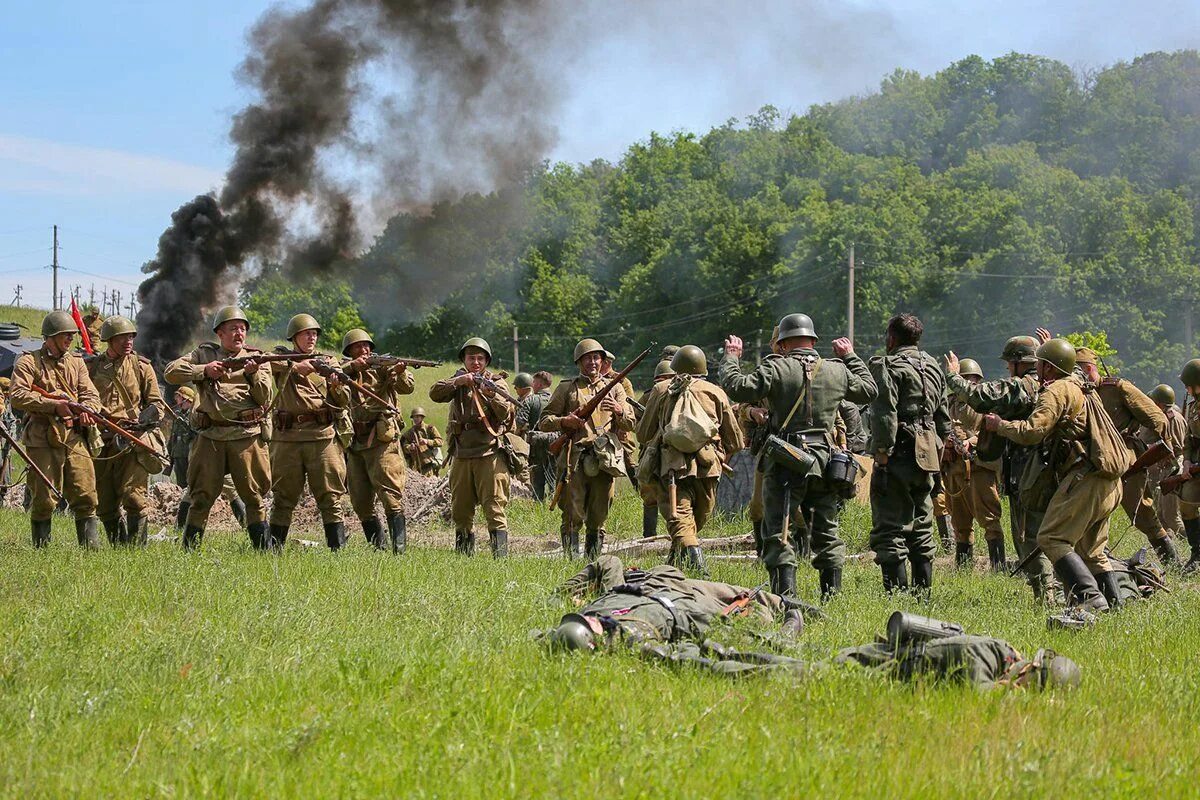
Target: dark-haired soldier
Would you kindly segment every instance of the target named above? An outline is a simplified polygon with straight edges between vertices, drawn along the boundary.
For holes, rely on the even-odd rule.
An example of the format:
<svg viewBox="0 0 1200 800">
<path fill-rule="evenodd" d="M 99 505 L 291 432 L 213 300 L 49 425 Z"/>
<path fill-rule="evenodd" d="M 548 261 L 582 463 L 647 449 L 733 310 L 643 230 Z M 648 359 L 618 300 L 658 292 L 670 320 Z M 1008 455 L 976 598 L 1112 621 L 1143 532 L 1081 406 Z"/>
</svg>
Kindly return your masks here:
<svg viewBox="0 0 1200 800">
<path fill-rule="evenodd" d="M 547 448 L 556 437 L 553 433 L 540 432 L 537 427 L 551 396 L 549 389 L 553 382 L 551 375 L 545 371 L 539 371 L 530 376 L 529 393 L 521 396 L 522 401 L 516 411 L 516 432 L 525 438 L 530 448 L 530 468 L 531 490 L 535 500 L 542 503 L 545 499 L 546 488 L 553 485 L 551 478 L 554 474 L 551 457 Z M 520 374 L 514 381 L 514 386 L 521 379 Z"/>
</svg>

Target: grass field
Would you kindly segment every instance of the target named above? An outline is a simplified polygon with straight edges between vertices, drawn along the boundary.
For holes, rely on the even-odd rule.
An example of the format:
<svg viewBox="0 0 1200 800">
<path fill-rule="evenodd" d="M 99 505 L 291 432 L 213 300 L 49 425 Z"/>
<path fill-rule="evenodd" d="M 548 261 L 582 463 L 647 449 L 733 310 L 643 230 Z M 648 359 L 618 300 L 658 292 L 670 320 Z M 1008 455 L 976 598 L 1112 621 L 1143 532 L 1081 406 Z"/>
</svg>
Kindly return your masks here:
<svg viewBox="0 0 1200 800">
<path fill-rule="evenodd" d="M 554 797 L 874 797 L 1195 796 L 1198 767 L 1197 646 L 1200 642 L 1200 598 L 1191 584 L 1106 618 L 1092 632 L 1047 633 L 1044 615 L 1019 580 L 939 569 L 931 605 L 883 596 L 875 567 L 859 562 L 848 567 L 844 593 L 827 607 L 829 619 L 809 625 L 796 654 L 817 659 L 875 636 L 891 609 L 904 608 L 962 622 L 970 631 L 1002 635 L 1024 650 L 1049 645 L 1080 661 L 1085 681 L 1076 693 L 977 692 L 966 687 L 896 684 L 862 671 L 830 670 L 805 679 L 776 676 L 737 682 L 644 662 L 629 654 L 570 658 L 546 652 L 529 632 L 554 624 L 565 609 L 547 593 L 577 567 L 556 559 L 465 557 L 419 546 L 401 559 L 370 552 L 359 537 L 342 553 L 297 550 L 274 558 L 251 553 L 241 534 L 210 534 L 201 553 L 186 555 L 167 543 L 132 552 L 77 550 L 70 520 L 57 520 L 51 548 L 33 552 L 23 516 L 3 511 L 0 526 L 0 784 L 5 796 L 177 796 L 203 794 L 255 796 Z M 549 514 L 519 500 L 512 513 L 514 532 L 532 534 L 554 527 Z M 635 495 L 626 489 L 619 498 L 613 526 L 617 535 L 635 536 L 640 518 Z M 765 578 L 747 563 L 713 562 L 715 577 L 755 585 Z M 854 507 L 846 527 L 854 550 L 865 546 L 866 509 Z M 802 594 L 815 594 L 815 574 L 801 571 Z M 719 530 L 743 533 L 745 524 L 729 520 Z"/>
</svg>

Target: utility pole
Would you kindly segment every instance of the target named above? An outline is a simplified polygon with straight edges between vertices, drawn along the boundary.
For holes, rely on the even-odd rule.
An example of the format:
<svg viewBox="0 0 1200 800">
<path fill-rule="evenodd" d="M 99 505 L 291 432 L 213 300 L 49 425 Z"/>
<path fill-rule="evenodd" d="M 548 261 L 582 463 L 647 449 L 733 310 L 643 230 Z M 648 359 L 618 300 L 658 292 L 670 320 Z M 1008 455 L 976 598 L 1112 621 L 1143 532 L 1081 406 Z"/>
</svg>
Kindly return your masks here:
<svg viewBox="0 0 1200 800">
<path fill-rule="evenodd" d="M 21 307 L 21 303 L 22 285 L 18 284 L 15 288 L 15 297 L 13 303 L 17 309 Z"/>
<path fill-rule="evenodd" d="M 61 304 L 58 287 L 58 272 L 59 268 L 58 257 L 58 237 L 57 226 L 56 223 L 53 228 L 52 267 L 52 302 L 53 310 L 58 310 Z"/>
<path fill-rule="evenodd" d="M 852 242 L 849 247 L 848 256 L 848 298 L 847 317 L 848 337 L 853 343 L 855 332 L 855 248 Z"/>
<path fill-rule="evenodd" d="M 755 351 L 757 364 L 761 365 L 762 361 L 762 331 L 760 328 L 756 333 L 756 346 Z"/>
<path fill-rule="evenodd" d="M 519 347 L 519 334 L 517 322 L 514 322 L 512 336 L 513 352 L 514 364 L 513 369 L 515 374 L 520 372 Z"/>
<path fill-rule="evenodd" d="M 95 290 L 94 283 L 91 283 L 89 290 L 89 306 L 95 307 Z"/>
</svg>

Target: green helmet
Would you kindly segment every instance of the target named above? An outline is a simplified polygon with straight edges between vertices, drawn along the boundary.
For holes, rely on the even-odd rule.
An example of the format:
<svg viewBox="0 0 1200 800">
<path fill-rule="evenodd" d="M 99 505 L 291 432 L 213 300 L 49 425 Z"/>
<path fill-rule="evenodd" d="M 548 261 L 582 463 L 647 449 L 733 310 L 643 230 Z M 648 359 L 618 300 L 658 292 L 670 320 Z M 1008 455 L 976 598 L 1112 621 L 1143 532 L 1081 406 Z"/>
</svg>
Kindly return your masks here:
<svg viewBox="0 0 1200 800">
<path fill-rule="evenodd" d="M 595 633 L 589 619 L 582 615 L 573 613 L 564 616 L 558 627 L 551 632 L 550 640 L 554 647 L 567 650 L 583 650 L 590 651 L 595 649 Z"/>
<path fill-rule="evenodd" d="M 1148 393 L 1148 397 L 1156 403 L 1160 405 L 1166 406 L 1174 404 L 1176 396 L 1173 388 L 1166 384 L 1159 384 Z"/>
<path fill-rule="evenodd" d="M 979 364 L 975 360 L 968 358 L 963 358 L 959 364 L 959 374 L 964 377 L 969 376 L 977 376 L 982 378 L 983 374 Z"/>
<path fill-rule="evenodd" d="M 78 329 L 71 314 L 65 311 L 51 311 L 44 317 L 41 328 L 41 333 L 43 337 L 50 337 L 65 333 L 77 333 Z"/>
<path fill-rule="evenodd" d="M 656 366 L 654 372 L 654 377 L 655 379 L 666 376 L 672 376 L 675 374 L 672 368 L 672 364 L 670 360 L 660 360 Z"/>
<path fill-rule="evenodd" d="M 321 330 L 321 326 L 313 316 L 305 313 L 301 313 L 294 316 L 290 319 L 287 328 L 286 338 L 290 341 L 298 334 L 307 330 L 316 330 L 319 335 Z"/>
<path fill-rule="evenodd" d="M 533 384 L 533 380 L 530 374 L 525 372 L 521 372 L 514 377 L 513 384 L 514 388 L 518 389 L 525 388 L 532 388 Z"/>
<path fill-rule="evenodd" d="M 1184 385 L 1189 387 L 1200 386 L 1200 359 L 1192 359 L 1185 364 L 1181 370 L 1180 379 Z"/>
<path fill-rule="evenodd" d="M 1071 658 L 1057 654 L 1054 650 L 1044 649 L 1038 651 L 1034 658 L 1034 662 L 1039 668 L 1039 683 L 1042 688 L 1053 688 L 1057 687 L 1074 688 L 1078 686 L 1081 680 L 1081 672 L 1079 667 Z"/>
<path fill-rule="evenodd" d="M 659 361 L 670 361 L 679 350 L 679 346 L 673 345 L 668 345 L 663 348 Z"/>
<path fill-rule="evenodd" d="M 231 305 L 222 307 L 216 311 L 213 317 L 211 327 L 214 333 L 224 323 L 230 321 L 239 320 L 245 322 L 248 331 L 250 328 L 250 323 L 247 316 L 243 310 L 236 306 Z"/>
<path fill-rule="evenodd" d="M 460 347 L 459 354 L 460 361 L 465 358 L 465 352 L 468 347 L 475 347 L 481 350 L 486 354 L 488 364 L 492 359 L 492 352 L 490 346 L 485 339 L 478 337 L 471 337 Z"/>
<path fill-rule="evenodd" d="M 808 337 L 818 339 L 811 317 L 804 314 L 796 313 L 787 315 L 781 319 L 778 326 L 779 332 L 778 339 L 782 340 L 795 337 Z"/>
<path fill-rule="evenodd" d="M 343 356 L 349 356 L 348 351 L 352 345 L 361 342 L 368 342 L 374 350 L 375 343 L 368 332 L 362 329 L 350 329 L 344 336 L 341 344 Z"/>
<path fill-rule="evenodd" d="M 100 341 L 107 342 L 117 336 L 125 334 L 136 334 L 137 332 L 134 322 L 123 316 L 116 315 L 106 318 L 101 327 L 99 337 Z"/>
<path fill-rule="evenodd" d="M 699 376 L 708 375 L 707 363 L 704 351 L 695 345 L 684 345 L 676 354 L 670 363 L 670 367 L 675 373 L 689 374 Z"/>
<path fill-rule="evenodd" d="M 1037 339 L 1031 336 L 1014 336 L 1007 340 L 999 359 L 1010 362 L 1033 363 L 1037 360 L 1036 352 L 1039 346 Z"/>
<path fill-rule="evenodd" d="M 597 340 L 589 338 L 585 338 L 578 343 L 574 350 L 573 361 L 577 363 L 583 356 L 593 352 L 599 352 L 603 355 L 606 352 L 601 344 Z"/>
<path fill-rule="evenodd" d="M 1055 338 L 1047 341 L 1038 347 L 1036 351 L 1037 361 L 1049 363 L 1064 375 L 1069 375 L 1074 371 L 1077 361 L 1075 347 L 1069 341 L 1059 338 Z"/>
<path fill-rule="evenodd" d="M 423 417 L 427 416 L 424 408 L 419 406 L 412 409 L 410 413 L 410 418 Z"/>
</svg>

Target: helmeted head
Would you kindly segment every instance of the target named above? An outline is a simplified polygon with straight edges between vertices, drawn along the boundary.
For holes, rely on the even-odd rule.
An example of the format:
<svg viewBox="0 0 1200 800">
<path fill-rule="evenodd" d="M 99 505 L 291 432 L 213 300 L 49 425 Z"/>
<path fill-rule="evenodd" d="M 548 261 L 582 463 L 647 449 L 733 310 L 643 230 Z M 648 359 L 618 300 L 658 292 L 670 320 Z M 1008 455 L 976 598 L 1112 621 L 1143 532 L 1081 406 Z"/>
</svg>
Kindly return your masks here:
<svg viewBox="0 0 1200 800">
<path fill-rule="evenodd" d="M 982 380 L 983 374 L 980 365 L 975 360 L 968 358 L 964 358 L 959 363 L 959 373 L 962 377 L 967 378 L 972 376 Z"/>
<path fill-rule="evenodd" d="M 777 345 L 784 351 L 803 346 L 813 346 L 819 339 L 812 320 L 808 315 L 800 313 L 794 313 L 784 316 L 778 323 Z M 791 339 L 808 339 L 812 342 L 787 342 Z"/>
<path fill-rule="evenodd" d="M 410 413 L 410 417 L 415 424 L 419 424 L 426 416 L 426 412 L 423 407 L 417 406 L 412 409 Z"/>
<path fill-rule="evenodd" d="M 342 340 L 341 345 L 343 355 L 350 358 L 356 358 L 368 354 L 374 350 L 375 344 L 371 336 L 366 330 L 355 328 L 347 331 Z"/>
<path fill-rule="evenodd" d="M 673 377 L 675 373 L 672 368 L 672 364 L 670 360 L 660 360 L 656 366 L 654 372 L 654 381 L 656 382 Z"/>
<path fill-rule="evenodd" d="M 596 642 L 602 634 L 602 627 L 597 619 L 575 613 L 565 615 L 560 623 L 550 634 L 551 644 L 556 648 L 571 651 L 581 650 L 590 652 L 596 649 Z"/>
<path fill-rule="evenodd" d="M 51 312 L 44 317 L 41 328 L 43 338 L 47 343 L 49 350 L 57 356 L 67 353 L 71 348 L 77 328 L 71 314 L 61 310 Z"/>
<path fill-rule="evenodd" d="M 1173 388 L 1166 384 L 1158 384 L 1147 394 L 1156 404 L 1163 408 L 1169 407 L 1175 403 L 1176 396 Z"/>
<path fill-rule="evenodd" d="M 602 363 L 606 352 L 602 345 L 595 339 L 585 338 L 576 345 L 573 355 L 573 361 L 578 367 L 582 375 L 593 378 L 600 373 Z"/>
<path fill-rule="evenodd" d="M 1039 345 L 1038 340 L 1032 336 L 1023 335 L 1009 338 L 1006 342 L 1000 356 L 1001 360 L 1012 363 L 1032 364 L 1037 362 L 1036 351 Z"/>
<path fill-rule="evenodd" d="M 126 317 L 118 315 L 114 315 L 105 319 L 101 326 L 99 336 L 100 341 L 107 343 L 116 336 L 127 335 L 132 335 L 136 336 L 137 331 L 135 323 Z"/>
<path fill-rule="evenodd" d="M 695 376 L 706 376 L 708 372 L 706 356 L 702 349 L 694 345 L 685 345 L 675 354 L 670 363 L 671 370 L 677 374 L 687 374 Z"/>
<path fill-rule="evenodd" d="M 487 341 L 480 337 L 471 337 L 459 349 L 459 358 L 469 372 L 479 372 L 492 362 L 492 351 Z"/>
<path fill-rule="evenodd" d="M 175 401 L 177 406 L 181 400 L 194 405 L 197 399 L 196 390 L 191 386 L 185 385 L 177 388 L 175 392 Z"/>
<path fill-rule="evenodd" d="M 516 375 L 513 380 L 513 386 L 517 389 L 532 389 L 533 385 L 533 379 L 530 373 L 522 372 Z"/>
<path fill-rule="evenodd" d="M 250 323 L 246 314 L 241 308 L 233 305 L 220 307 L 213 315 L 211 327 L 215 334 L 223 324 L 233 321 L 238 321 L 242 322 L 247 332 L 250 328 Z"/>
<path fill-rule="evenodd" d="M 660 355 L 660 361 L 670 361 L 679 350 L 679 346 L 673 345 L 664 346 Z"/>
<path fill-rule="evenodd" d="M 1078 347 L 1076 350 L 1076 366 L 1090 382 L 1098 382 L 1100 378 L 1098 367 L 1098 357 L 1096 353 L 1092 348 L 1084 347 Z"/>
<path fill-rule="evenodd" d="M 1036 351 L 1036 357 L 1044 378 L 1050 378 L 1071 375 L 1076 366 L 1076 349 L 1069 341 L 1059 338 L 1052 338 L 1039 346 Z"/>
<path fill-rule="evenodd" d="M 314 317 L 305 313 L 294 315 L 288 322 L 286 338 L 293 343 L 294 347 L 302 352 L 311 352 L 315 347 L 322 328 Z"/>
<path fill-rule="evenodd" d="M 1187 361 L 1181 370 L 1180 379 L 1187 389 L 1189 394 L 1194 397 L 1200 396 L 1200 358 Z"/>
<path fill-rule="evenodd" d="M 230 352 L 240 351 L 245 344 L 246 336 L 251 327 L 247 316 L 243 310 L 236 306 L 226 306 L 217 310 L 213 317 L 212 328 L 217 335 L 223 349 Z"/>
<path fill-rule="evenodd" d="M 1081 670 L 1073 660 L 1050 649 L 1041 649 L 1035 655 L 1034 662 L 1038 670 L 1040 688 L 1075 688 L 1081 683 Z"/>
</svg>

